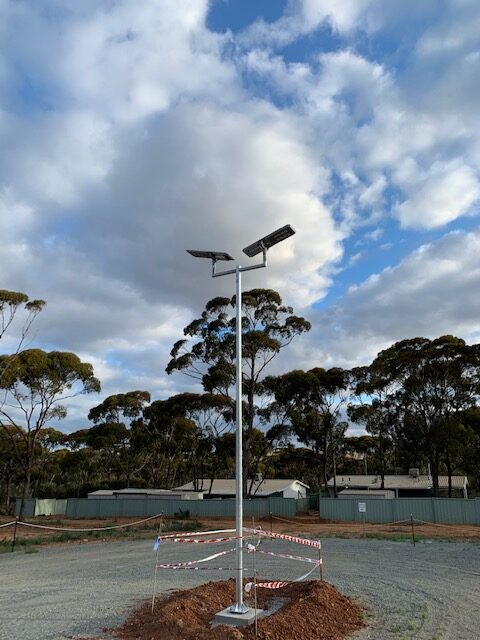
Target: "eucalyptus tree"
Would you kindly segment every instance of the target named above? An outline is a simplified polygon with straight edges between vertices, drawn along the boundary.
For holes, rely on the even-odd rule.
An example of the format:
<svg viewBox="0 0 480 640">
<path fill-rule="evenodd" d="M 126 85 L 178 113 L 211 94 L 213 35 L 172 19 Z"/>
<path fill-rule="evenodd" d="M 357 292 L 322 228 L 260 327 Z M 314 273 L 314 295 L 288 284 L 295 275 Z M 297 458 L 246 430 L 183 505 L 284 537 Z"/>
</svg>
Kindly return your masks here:
<svg viewBox="0 0 480 640">
<path fill-rule="evenodd" d="M 38 443 L 42 432 L 52 420 L 60 420 L 66 417 L 67 410 L 63 402 L 80 394 L 96 392 L 100 391 L 100 383 L 94 375 L 92 365 L 83 362 L 73 353 L 53 351 L 49 353 L 39 349 L 28 349 L 13 355 L 0 355 L 0 388 L 3 393 L 3 401 L 0 407 L 0 426 L 7 435 L 16 434 L 16 438 L 11 438 L 13 449 L 16 459 L 22 470 L 23 486 L 22 497 L 25 498 L 30 492 L 32 469 L 38 449 Z"/>
<path fill-rule="evenodd" d="M 467 345 L 464 340 L 447 334 L 434 340 L 423 338 L 417 338 L 401 341 L 379 353 L 369 368 L 377 388 L 384 389 L 390 386 L 391 392 L 389 397 L 396 407 L 398 421 L 395 428 L 399 437 L 408 436 L 415 439 L 418 447 L 429 461 L 432 477 L 433 493 L 436 497 L 439 492 L 439 473 L 441 461 L 445 461 L 448 448 L 446 436 L 449 428 L 461 413 L 475 406 L 480 394 L 480 345 Z"/>
<path fill-rule="evenodd" d="M 309 371 L 295 370 L 280 376 L 267 378 L 264 382 L 265 390 L 272 395 L 273 400 L 263 411 L 264 418 L 273 422 L 296 437 L 302 443 L 309 447 L 318 461 L 317 482 L 326 486 L 330 475 L 334 478 L 334 490 L 336 494 L 336 457 L 343 441 L 344 435 L 348 426 L 343 414 L 350 391 L 350 375 L 348 371 L 339 368 L 325 369 L 317 367 Z"/>
<path fill-rule="evenodd" d="M 253 289 L 242 294 L 242 373 L 244 401 L 244 491 L 250 472 L 252 434 L 257 422 L 259 402 L 263 392 L 261 383 L 268 367 L 275 357 L 297 337 L 310 329 L 311 325 L 305 318 L 294 315 L 292 307 L 284 305 L 280 295 L 275 291 L 268 289 Z M 206 392 L 219 394 L 226 398 L 233 409 L 235 400 L 235 350 L 236 322 L 234 310 L 236 305 L 235 298 L 217 297 L 208 302 L 200 318 L 194 320 L 184 330 L 185 338 L 176 342 L 171 352 L 172 357 L 166 369 L 169 374 L 179 371 L 200 382 Z"/>
<path fill-rule="evenodd" d="M 464 411 L 461 416 L 461 423 L 464 430 L 464 434 L 462 439 L 463 445 L 460 453 L 462 469 L 468 474 L 473 490 L 480 494 L 480 407 L 477 406 Z"/>
<path fill-rule="evenodd" d="M 19 331 L 19 339 L 16 351 L 20 350 L 27 335 L 34 321 L 45 305 L 45 301 L 38 299 L 29 301 L 29 297 L 25 293 L 0 289 L 0 340 L 14 322 L 15 318 L 18 314 L 19 309 L 23 308 L 26 313 Z"/>
<path fill-rule="evenodd" d="M 385 485 L 385 477 L 387 469 L 388 454 L 393 446 L 396 425 L 398 421 L 397 406 L 393 399 L 394 394 L 397 384 L 395 378 L 388 378 L 382 369 L 372 364 L 372 366 L 359 367 L 352 370 L 352 380 L 354 385 L 356 400 L 348 405 L 348 416 L 352 422 L 362 425 L 368 433 L 374 436 L 377 452 L 378 463 L 382 490 Z"/>
<path fill-rule="evenodd" d="M 95 450 L 103 452 L 110 469 L 114 472 L 119 480 L 124 472 L 126 483 L 129 488 L 135 464 L 135 456 L 131 444 L 131 427 L 135 421 L 141 419 L 145 407 L 151 400 L 149 391 L 136 390 L 123 393 L 113 394 L 104 399 L 100 404 L 90 409 L 88 419 L 96 423 L 86 434 L 86 445 Z"/>
<path fill-rule="evenodd" d="M 210 495 L 213 483 L 218 471 L 217 449 L 220 437 L 231 429 L 233 422 L 233 415 L 229 401 L 223 395 L 212 393 L 199 394 L 187 392 L 173 396 L 168 400 L 172 413 L 195 423 L 197 430 L 197 437 L 192 441 L 193 447 L 186 455 L 193 478 L 194 489 L 198 491 L 206 490 Z M 204 486 L 203 480 L 209 478 L 208 486 Z"/>
</svg>

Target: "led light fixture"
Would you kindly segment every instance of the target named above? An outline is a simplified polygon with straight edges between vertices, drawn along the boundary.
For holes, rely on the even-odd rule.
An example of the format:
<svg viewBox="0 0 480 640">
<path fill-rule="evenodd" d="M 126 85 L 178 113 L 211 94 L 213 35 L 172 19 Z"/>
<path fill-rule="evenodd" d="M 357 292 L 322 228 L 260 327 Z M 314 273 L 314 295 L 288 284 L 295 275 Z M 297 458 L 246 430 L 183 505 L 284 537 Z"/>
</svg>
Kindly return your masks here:
<svg viewBox="0 0 480 640">
<path fill-rule="evenodd" d="M 268 249 L 295 234 L 295 230 L 289 224 L 282 227 L 244 248 L 243 251 L 248 257 L 252 257 L 262 252 L 264 249 Z"/>
<path fill-rule="evenodd" d="M 191 250 L 187 250 L 188 253 L 193 256 L 199 258 L 205 258 L 217 261 L 221 260 L 226 261 L 230 261 L 234 259 L 231 255 L 225 252 L 211 251 Z"/>
</svg>

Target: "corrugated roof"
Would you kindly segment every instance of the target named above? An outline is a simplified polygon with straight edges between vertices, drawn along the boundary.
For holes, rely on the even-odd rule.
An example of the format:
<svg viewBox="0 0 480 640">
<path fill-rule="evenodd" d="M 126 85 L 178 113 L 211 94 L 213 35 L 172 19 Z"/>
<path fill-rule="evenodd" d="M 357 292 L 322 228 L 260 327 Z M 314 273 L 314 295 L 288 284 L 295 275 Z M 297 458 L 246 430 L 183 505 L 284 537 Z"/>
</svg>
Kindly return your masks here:
<svg viewBox="0 0 480 640">
<path fill-rule="evenodd" d="M 173 492 L 170 490 L 162 489 L 130 488 L 124 488 L 126 489 L 112 490 L 98 490 L 94 492 L 91 492 L 87 495 L 92 496 L 102 496 L 125 495 L 155 495 L 170 494 Z"/>
<path fill-rule="evenodd" d="M 376 490 L 360 489 L 352 489 L 348 488 L 350 489 L 346 489 L 339 491 L 339 495 L 358 495 L 365 496 L 372 495 L 376 496 L 381 495 L 389 495 L 395 493 L 391 490 L 385 489 L 381 490 L 381 489 Z"/>
<path fill-rule="evenodd" d="M 432 488 L 433 484 L 431 476 L 421 475 L 416 478 L 405 475 L 386 475 L 384 479 L 384 489 L 410 489 L 427 490 Z M 349 488 L 358 488 L 367 487 L 378 490 L 381 486 L 381 475 L 344 475 L 335 477 L 337 486 L 345 486 Z M 452 487 L 455 489 L 462 489 L 467 486 L 468 481 L 466 476 L 452 476 Z M 448 489 L 448 476 L 439 476 L 439 487 L 442 489 Z M 334 487 L 334 481 L 332 477 L 328 482 L 329 487 Z"/>
<path fill-rule="evenodd" d="M 293 483 L 297 483 L 308 489 L 310 487 L 301 481 L 290 479 L 263 479 L 259 485 L 255 483 L 252 493 L 257 496 L 265 496 L 288 489 Z M 214 479 L 211 493 L 217 495 L 235 495 L 235 479 Z M 209 491 L 211 479 L 206 478 L 197 481 L 199 487 L 203 487 L 201 490 L 205 493 Z M 174 489 L 174 491 L 193 491 L 194 484 L 191 482 Z M 248 481 L 248 486 L 250 486 L 250 481 Z"/>
</svg>

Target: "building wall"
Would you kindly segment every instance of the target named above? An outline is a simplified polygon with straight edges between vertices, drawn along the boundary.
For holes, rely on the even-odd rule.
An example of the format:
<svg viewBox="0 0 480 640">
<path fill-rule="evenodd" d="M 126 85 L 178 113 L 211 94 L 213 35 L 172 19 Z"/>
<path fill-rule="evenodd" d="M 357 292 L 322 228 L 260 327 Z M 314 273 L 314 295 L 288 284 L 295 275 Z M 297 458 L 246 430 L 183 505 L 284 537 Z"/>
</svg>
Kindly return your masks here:
<svg viewBox="0 0 480 640">
<path fill-rule="evenodd" d="M 306 487 L 297 482 L 293 482 L 288 488 L 283 491 L 283 498 L 293 498 L 295 499 L 300 498 L 305 498 L 307 494 L 306 491 Z"/>
</svg>

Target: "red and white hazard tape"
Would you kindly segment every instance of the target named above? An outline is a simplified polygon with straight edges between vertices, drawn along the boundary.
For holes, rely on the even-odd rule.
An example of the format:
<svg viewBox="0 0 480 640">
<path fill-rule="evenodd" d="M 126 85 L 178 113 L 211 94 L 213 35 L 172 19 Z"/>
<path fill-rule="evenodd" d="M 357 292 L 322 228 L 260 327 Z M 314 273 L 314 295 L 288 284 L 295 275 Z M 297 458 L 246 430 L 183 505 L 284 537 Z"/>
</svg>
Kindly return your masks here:
<svg viewBox="0 0 480 640">
<path fill-rule="evenodd" d="M 235 540 L 239 538 L 239 536 L 233 536 L 231 537 L 215 538 L 207 539 L 185 538 L 174 538 L 167 540 L 167 542 L 178 543 L 201 544 L 221 543 Z M 159 539 L 162 540 L 161 536 Z"/>
<path fill-rule="evenodd" d="M 256 553 L 287 559 L 304 562 L 317 565 L 322 564 L 322 559 L 317 559 L 302 557 L 286 554 L 278 554 L 273 552 L 261 550 L 256 550 Z"/>
<path fill-rule="evenodd" d="M 255 585 L 256 588 L 277 589 L 282 588 L 288 585 L 290 582 L 282 581 L 272 581 L 270 582 L 260 582 L 256 583 L 250 582 L 245 585 L 245 593 L 249 593 Z"/>
<path fill-rule="evenodd" d="M 199 571 L 203 570 L 212 571 L 237 571 L 239 568 L 231 567 L 209 567 L 187 566 L 177 566 L 157 565 L 157 569 L 161 569 L 184 570 L 190 570 Z"/>
<path fill-rule="evenodd" d="M 162 569 L 183 568 L 206 562 L 220 557 L 225 555 L 234 551 L 236 549 L 231 549 L 214 554 L 202 559 L 184 562 L 179 563 L 161 564 L 156 564 L 155 569 Z"/>
<path fill-rule="evenodd" d="M 216 530 L 195 532 L 181 533 L 177 533 L 169 534 L 158 536 L 158 539 L 164 541 L 173 539 L 186 538 L 192 538 L 195 536 L 201 536 L 210 535 L 224 533 L 231 533 L 237 531 L 234 529 L 224 529 L 222 530 Z"/>
<path fill-rule="evenodd" d="M 243 530 L 254 535 L 258 535 L 265 536 L 271 538 L 282 539 L 294 543 L 300 544 L 314 548 L 321 549 L 321 541 L 314 540 L 283 534 L 265 531 L 262 529 L 253 529 L 247 528 Z"/>
<path fill-rule="evenodd" d="M 286 581 L 279 581 L 263 582 L 255 583 L 251 581 L 246 584 L 244 588 L 248 594 L 255 585 L 258 588 L 276 589 L 281 588 L 291 583 Z M 302 576 L 290 582 L 300 582 L 301 582 L 310 576 L 316 569 L 314 566 L 312 569 Z"/>
</svg>

